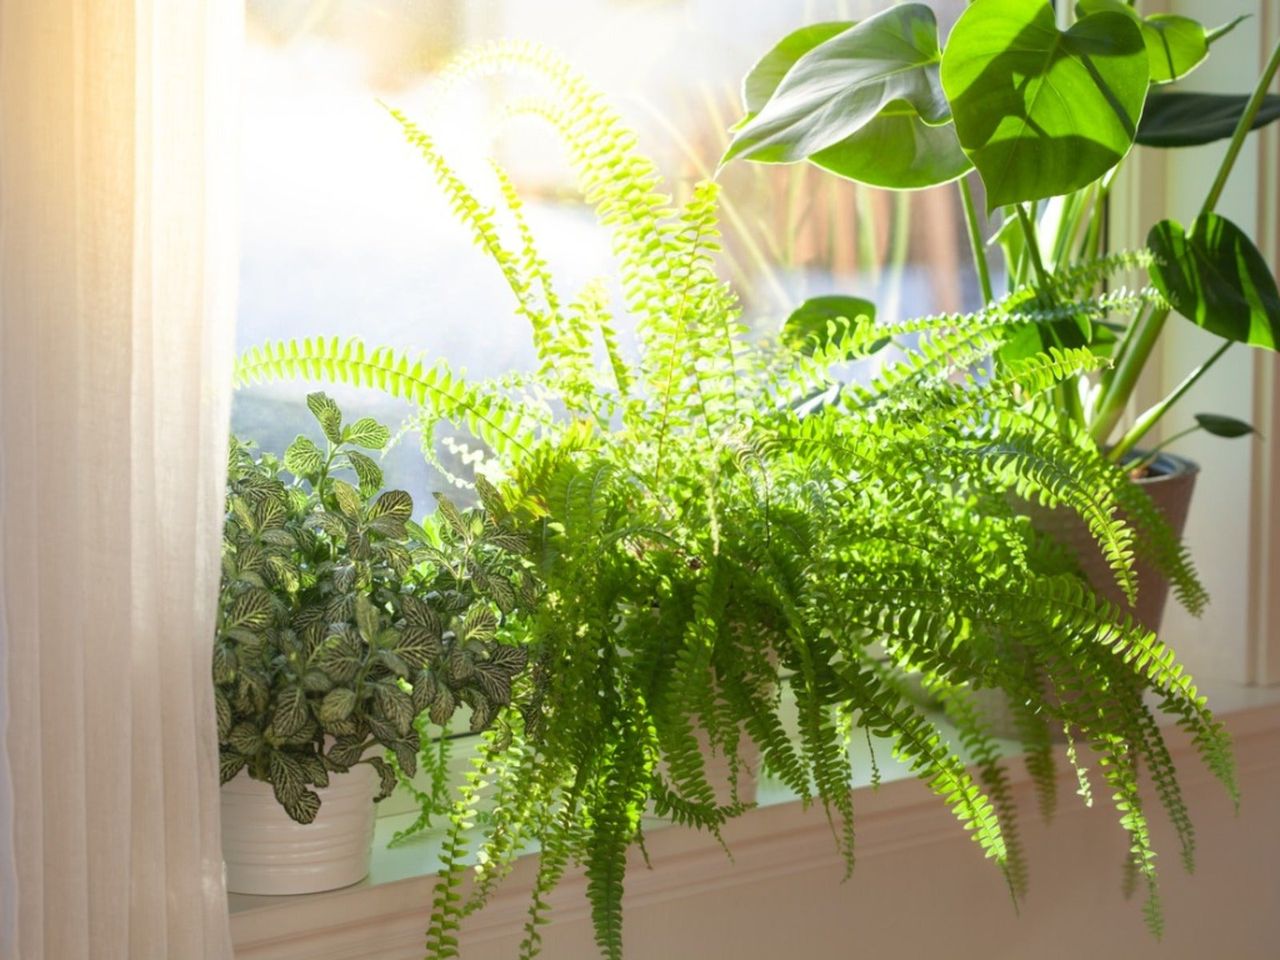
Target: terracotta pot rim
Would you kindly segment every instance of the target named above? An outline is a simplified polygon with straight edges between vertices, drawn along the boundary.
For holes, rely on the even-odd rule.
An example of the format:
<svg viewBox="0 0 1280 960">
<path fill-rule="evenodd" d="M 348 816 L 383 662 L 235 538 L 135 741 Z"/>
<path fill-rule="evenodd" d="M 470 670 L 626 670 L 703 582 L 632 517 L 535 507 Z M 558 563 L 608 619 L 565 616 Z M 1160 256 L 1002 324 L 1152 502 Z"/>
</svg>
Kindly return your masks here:
<svg viewBox="0 0 1280 960">
<path fill-rule="evenodd" d="M 1151 465 L 1151 472 L 1147 475 L 1133 481 L 1143 486 L 1172 481 L 1189 476 L 1193 476 L 1199 473 L 1201 468 L 1196 462 L 1174 454 L 1160 452 Z M 1134 451 L 1135 458 L 1140 458 L 1144 456 L 1143 451 Z"/>
</svg>

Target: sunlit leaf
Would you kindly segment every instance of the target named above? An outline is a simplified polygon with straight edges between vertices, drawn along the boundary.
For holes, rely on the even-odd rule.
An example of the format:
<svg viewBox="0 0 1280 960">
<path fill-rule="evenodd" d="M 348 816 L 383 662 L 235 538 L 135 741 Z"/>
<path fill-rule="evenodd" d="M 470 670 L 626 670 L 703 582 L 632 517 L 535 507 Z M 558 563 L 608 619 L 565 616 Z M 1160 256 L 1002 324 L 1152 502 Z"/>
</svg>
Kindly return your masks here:
<svg viewBox="0 0 1280 960">
<path fill-rule="evenodd" d="M 1077 9 L 1081 15 L 1104 12 L 1120 13 L 1131 17 L 1141 30 L 1147 51 L 1151 83 L 1167 83 L 1182 78 L 1192 71 L 1207 57 L 1209 49 L 1209 35 L 1202 24 L 1188 17 L 1169 14 L 1155 14 L 1144 17 L 1133 7 L 1121 0 L 1078 0 Z"/>
<path fill-rule="evenodd" d="M 325 435 L 329 441 L 335 444 L 342 442 L 341 412 L 336 403 L 326 394 L 322 392 L 307 394 L 306 401 L 308 408 L 319 423 Z"/>
<path fill-rule="evenodd" d="M 1068 31 L 1059 31 L 1052 6 L 1032 0 L 983 0 L 967 7 L 951 33 L 942 58 L 941 79 L 950 101 L 960 142 L 976 166 L 986 187 L 988 208 L 1064 194 L 1094 181 L 1123 158 L 1132 145 L 1149 82 L 1146 50 L 1141 32 L 1129 16 L 1109 11 L 1080 18 Z"/>
<path fill-rule="evenodd" d="M 763 162 L 791 162 L 805 159 L 846 139 L 866 126 L 890 104 L 905 103 L 927 124 L 944 124 L 949 118 L 948 106 L 938 79 L 939 53 L 936 22 L 932 10 L 923 4 L 905 3 L 892 7 L 820 43 L 797 59 L 757 113 L 737 130 L 724 160 L 741 156 Z M 803 42 L 821 37 L 821 32 L 795 38 L 749 81 L 755 103 L 774 74 Z"/>
<path fill-rule="evenodd" d="M 1179 313 L 1205 329 L 1227 339 L 1274 350 L 1280 342 L 1280 293 L 1265 259 L 1245 233 L 1224 217 L 1210 213 L 1194 220 L 1189 232 L 1174 220 L 1164 220 L 1154 226 L 1148 236 L 1148 245 L 1157 259 L 1150 269 L 1154 284 Z"/>
</svg>

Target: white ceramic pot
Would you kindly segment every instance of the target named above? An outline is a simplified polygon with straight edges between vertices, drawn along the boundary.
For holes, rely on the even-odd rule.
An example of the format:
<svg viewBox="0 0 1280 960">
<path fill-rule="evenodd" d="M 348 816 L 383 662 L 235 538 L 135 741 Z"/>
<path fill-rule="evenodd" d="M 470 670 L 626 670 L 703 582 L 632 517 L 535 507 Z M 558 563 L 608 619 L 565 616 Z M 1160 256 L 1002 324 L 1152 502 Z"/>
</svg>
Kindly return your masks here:
<svg viewBox="0 0 1280 960">
<path fill-rule="evenodd" d="M 221 788 L 222 845 L 228 889 L 232 893 L 277 895 L 300 894 L 341 888 L 358 882 L 369 873 L 378 776 L 369 764 L 360 763 L 346 774 L 331 774 L 329 787 L 317 790 L 322 803 L 313 823 L 301 825 L 290 818 L 278 802 L 269 784 L 251 779 L 244 770 Z"/>
</svg>

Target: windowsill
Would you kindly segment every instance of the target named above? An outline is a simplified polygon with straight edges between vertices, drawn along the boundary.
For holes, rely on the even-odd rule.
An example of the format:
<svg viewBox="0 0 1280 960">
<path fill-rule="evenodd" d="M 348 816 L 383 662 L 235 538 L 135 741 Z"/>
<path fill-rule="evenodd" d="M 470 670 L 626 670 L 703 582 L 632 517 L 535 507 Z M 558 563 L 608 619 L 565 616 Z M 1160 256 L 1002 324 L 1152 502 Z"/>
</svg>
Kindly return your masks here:
<svg viewBox="0 0 1280 960">
<path fill-rule="evenodd" d="M 351 887 L 322 893 L 285 897 L 230 895 L 231 929 L 238 956 L 268 957 L 313 956 L 307 945 L 325 943 L 341 929 L 355 938 L 406 937 L 406 943 L 420 944 L 439 860 L 442 835 L 435 830 L 392 849 L 386 845 L 394 833 L 413 822 L 413 813 L 378 817 L 370 877 Z M 713 837 L 654 821 L 645 836 L 654 869 L 650 871 L 637 855 L 628 874 L 628 904 L 679 897 L 684 890 L 747 882 L 765 873 L 780 875 L 837 860 L 829 826 L 820 810 L 807 810 L 782 784 L 765 777 L 758 788 L 758 806 L 727 826 L 723 835 L 735 858 L 731 863 Z M 950 837 L 957 827 L 944 806 L 891 755 L 887 744 L 875 748 L 882 783 L 871 787 L 866 743 L 854 743 L 854 768 L 863 778 L 854 784 L 860 826 L 859 855 L 864 859 L 886 844 L 897 849 Z M 1242 753 L 1249 742 L 1280 735 L 1280 687 L 1261 688 L 1211 682 L 1200 685 L 1217 715 L 1227 723 Z M 500 936 L 523 923 L 537 857 L 524 856 L 487 907 L 466 921 L 467 932 Z M 553 916 L 585 911 L 581 871 L 567 874 L 553 899 Z M 1179 730 L 1166 730 L 1174 760 L 1187 783 L 1210 777 L 1192 757 L 1192 747 Z M 1021 800 L 1031 793 L 1030 779 L 1020 763 L 1009 769 L 1015 792 Z M 1017 743 L 1004 742 L 1007 754 L 1017 753 Z M 1063 763 L 1059 773 L 1072 776 Z"/>
</svg>

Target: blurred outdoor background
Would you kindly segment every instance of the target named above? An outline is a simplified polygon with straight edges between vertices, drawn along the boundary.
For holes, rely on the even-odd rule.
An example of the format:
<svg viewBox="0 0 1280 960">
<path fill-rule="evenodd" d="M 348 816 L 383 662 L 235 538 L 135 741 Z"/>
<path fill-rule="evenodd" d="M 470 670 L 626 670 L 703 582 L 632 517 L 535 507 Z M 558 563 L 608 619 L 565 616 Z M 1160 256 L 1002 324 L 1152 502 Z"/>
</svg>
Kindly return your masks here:
<svg viewBox="0 0 1280 960">
<path fill-rule="evenodd" d="M 471 81 L 443 92 L 435 75 L 458 51 L 497 38 L 532 39 L 553 47 L 587 76 L 639 132 L 642 146 L 660 165 L 677 200 L 713 171 L 741 109 L 738 84 L 751 65 L 783 35 L 809 22 L 865 18 L 888 4 L 883 0 L 247 0 L 249 37 L 244 72 L 242 256 L 238 348 L 311 333 L 354 337 L 448 360 L 475 380 L 533 366 L 528 331 L 496 269 L 451 216 L 423 163 L 378 101 L 400 109 L 435 135 L 460 173 L 485 198 L 497 193 L 485 158 L 494 156 L 508 169 L 526 201 L 526 210 L 564 298 L 595 276 L 612 276 L 608 239 L 579 197 L 557 141 L 539 120 L 506 118 L 504 109 L 529 90 L 527 78 Z M 874 299 L 881 318 L 971 308 L 979 300 L 963 236 L 963 219 L 954 185 L 900 195 L 857 186 L 812 168 L 734 163 L 722 173 L 723 275 L 735 285 L 752 329 L 770 333 L 807 296 L 838 291 Z M 314 384 L 286 383 L 241 389 L 235 396 L 233 430 L 279 454 L 299 431 L 319 437 L 302 401 Z M 433 507 L 429 494 L 448 485 L 425 463 L 411 431 L 385 457 L 387 484 L 410 490 L 420 515 Z M 397 428 L 411 411 L 375 392 L 327 388 L 352 418 L 373 415 Z M 951 0 L 953 20 L 965 0 Z"/>
</svg>

